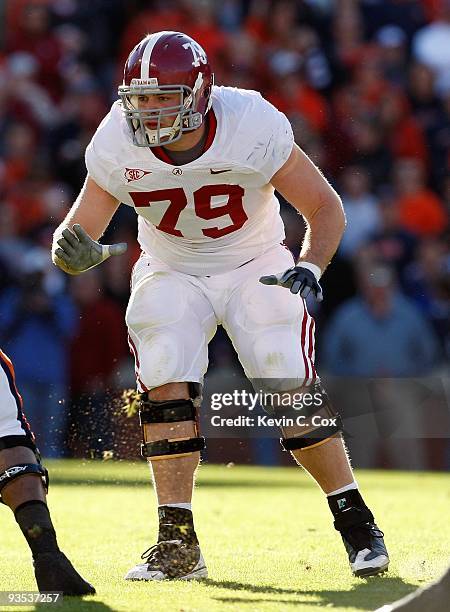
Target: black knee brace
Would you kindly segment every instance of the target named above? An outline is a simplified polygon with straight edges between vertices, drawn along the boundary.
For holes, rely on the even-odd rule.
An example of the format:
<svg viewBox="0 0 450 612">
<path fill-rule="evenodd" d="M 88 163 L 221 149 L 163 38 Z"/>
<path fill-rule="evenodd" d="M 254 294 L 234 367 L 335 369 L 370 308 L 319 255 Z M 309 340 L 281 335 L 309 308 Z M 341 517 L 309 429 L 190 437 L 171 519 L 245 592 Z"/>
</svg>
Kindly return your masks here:
<svg viewBox="0 0 450 612">
<path fill-rule="evenodd" d="M 0 474 L 0 502 L 4 503 L 1 497 L 1 492 L 5 486 L 17 478 L 29 474 L 36 474 L 40 476 L 45 490 L 47 493 L 49 484 L 49 478 L 47 469 L 42 466 L 40 455 L 32 439 L 24 435 L 25 436 L 5 436 L 0 438 L 0 451 L 6 449 L 18 447 L 22 446 L 28 448 L 33 451 L 36 457 L 37 463 L 22 463 L 10 466 Z"/>
<path fill-rule="evenodd" d="M 322 399 L 320 406 L 315 405 L 307 406 L 303 405 L 300 410 L 289 409 L 289 417 L 303 417 L 301 423 L 306 432 L 293 437 L 285 437 L 280 439 L 281 444 L 285 450 L 289 451 L 310 448 L 323 442 L 343 430 L 342 421 L 339 414 L 335 411 L 330 401 L 326 392 L 319 381 L 304 390 L 315 398 L 319 395 Z"/>
<path fill-rule="evenodd" d="M 197 404 L 200 398 L 200 385 L 196 383 L 189 383 L 189 389 L 190 399 L 157 401 L 149 398 L 147 393 L 140 394 L 138 399 L 140 423 L 142 427 L 143 444 L 141 446 L 141 456 L 153 459 L 170 459 L 187 455 L 205 448 L 205 438 L 198 435 Z M 165 439 L 151 442 L 146 441 L 144 424 L 157 423 L 173 423 L 185 421 L 193 421 L 196 437 L 186 438 Z"/>
</svg>

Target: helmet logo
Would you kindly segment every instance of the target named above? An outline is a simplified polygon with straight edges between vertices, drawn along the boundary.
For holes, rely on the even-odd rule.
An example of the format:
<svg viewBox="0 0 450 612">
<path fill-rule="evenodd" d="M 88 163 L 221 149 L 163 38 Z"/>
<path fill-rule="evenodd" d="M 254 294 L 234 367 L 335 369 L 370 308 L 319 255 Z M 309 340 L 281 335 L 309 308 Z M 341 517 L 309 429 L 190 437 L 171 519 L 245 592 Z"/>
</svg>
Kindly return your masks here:
<svg viewBox="0 0 450 612">
<path fill-rule="evenodd" d="M 179 176 L 183 174 L 182 168 L 176 167 L 172 170 L 172 174 Z"/>
<path fill-rule="evenodd" d="M 199 67 L 200 63 L 207 64 L 207 58 L 205 52 L 201 46 L 193 40 L 183 44 L 183 48 L 187 49 L 191 49 L 193 56 L 193 60 L 192 65 L 195 67 Z"/>
</svg>

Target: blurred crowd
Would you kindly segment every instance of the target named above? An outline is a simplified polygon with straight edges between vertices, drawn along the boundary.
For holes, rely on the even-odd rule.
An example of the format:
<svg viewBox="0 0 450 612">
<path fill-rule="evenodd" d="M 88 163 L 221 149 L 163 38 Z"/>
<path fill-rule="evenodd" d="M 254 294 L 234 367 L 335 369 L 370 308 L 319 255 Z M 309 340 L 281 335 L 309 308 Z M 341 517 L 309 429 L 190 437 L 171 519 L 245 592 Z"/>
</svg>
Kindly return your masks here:
<svg viewBox="0 0 450 612">
<path fill-rule="evenodd" d="M 448 395 L 450 288 L 450 259 L 448 223 L 450 202 L 450 0 L 67 0 L 8 0 L 1 4 L 0 74 L 0 346 L 12 356 L 30 420 L 41 437 L 40 445 L 47 456 L 107 450 L 113 445 L 111 399 L 122 387 L 134 386 L 134 374 L 123 321 L 131 268 L 138 255 L 135 213 L 121 206 L 104 239 L 109 242 L 128 241 L 129 252 L 79 277 L 66 277 L 50 263 L 51 235 L 74 200 L 85 178 L 84 149 L 117 95 L 123 63 L 132 47 L 148 32 L 180 29 L 195 38 L 206 50 L 215 71 L 216 83 L 258 90 L 291 119 L 297 142 L 323 170 L 342 198 L 349 223 L 337 255 L 323 279 L 325 300 L 321 306 L 309 304 L 318 323 L 318 368 L 329 376 L 378 378 L 434 377 Z M 211 373 L 229 377 L 240 370 L 233 349 L 221 331 L 210 345 Z M 442 468 L 450 464 L 449 444 L 443 441 L 406 440 L 413 455 L 422 454 L 421 467 Z M 305 223 L 292 208 L 282 203 L 289 249 L 298 254 Z M 388 443 L 379 440 L 367 465 L 396 465 Z M 255 445 L 253 460 L 264 462 L 270 454 L 269 447 Z"/>
</svg>

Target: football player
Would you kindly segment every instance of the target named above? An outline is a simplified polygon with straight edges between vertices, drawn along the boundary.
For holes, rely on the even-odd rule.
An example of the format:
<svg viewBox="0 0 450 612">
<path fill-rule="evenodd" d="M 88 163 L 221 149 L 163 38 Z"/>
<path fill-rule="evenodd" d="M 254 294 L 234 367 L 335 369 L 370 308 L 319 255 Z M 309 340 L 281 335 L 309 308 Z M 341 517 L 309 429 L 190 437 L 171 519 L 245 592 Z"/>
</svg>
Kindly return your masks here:
<svg viewBox="0 0 450 612">
<path fill-rule="evenodd" d="M 319 301 L 323 299 L 319 280 L 337 248 L 346 223 L 340 199 L 317 168 L 295 144 L 289 120 L 257 92 L 214 85 L 210 64 L 201 45 L 181 32 L 162 31 L 147 36 L 129 53 L 117 99 L 86 149 L 87 179 L 76 202 L 54 235 L 53 262 L 71 275 L 80 273 L 127 249 L 125 244 L 103 245 L 98 242 L 121 201 L 138 213 L 138 239 L 143 252 L 133 270 L 131 294 L 126 315 L 130 346 L 135 358 L 140 419 L 143 435 L 142 453 L 150 461 L 158 500 L 159 540 L 125 576 L 130 580 L 194 579 L 208 576 L 195 532 L 191 504 L 194 476 L 204 444 L 197 425 L 203 379 L 207 368 L 207 347 L 219 323 L 227 330 L 248 378 L 289 385 L 288 391 L 308 390 L 321 396 L 321 405 L 307 411 L 308 427 L 282 427 L 282 444 L 311 475 L 326 495 L 336 529 L 340 532 L 355 576 L 373 575 L 386 570 L 389 561 L 382 534 L 358 490 L 342 440 L 339 418 L 333 410 L 314 368 L 314 324 L 304 301 L 310 293 Z M 275 189 L 303 215 L 308 226 L 298 262 L 283 245 L 284 230 Z"/>
<path fill-rule="evenodd" d="M 82 595 L 95 594 L 95 588 L 81 577 L 58 546 L 55 531 L 46 501 L 46 494 L 48 487 L 48 471 L 42 466 L 40 455 L 35 443 L 35 439 L 23 412 L 22 399 L 16 386 L 13 366 L 7 355 L 0 350 L 0 501 L 10 507 L 32 553 L 35 577 L 39 591 L 62 592 L 66 595 Z"/>
</svg>

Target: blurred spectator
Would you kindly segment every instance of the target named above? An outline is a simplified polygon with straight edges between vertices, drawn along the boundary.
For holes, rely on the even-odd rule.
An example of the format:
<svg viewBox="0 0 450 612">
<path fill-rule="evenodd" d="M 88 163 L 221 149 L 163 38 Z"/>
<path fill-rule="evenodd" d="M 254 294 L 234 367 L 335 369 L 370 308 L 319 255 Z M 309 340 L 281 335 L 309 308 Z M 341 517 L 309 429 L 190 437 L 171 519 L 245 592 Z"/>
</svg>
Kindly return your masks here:
<svg viewBox="0 0 450 612">
<path fill-rule="evenodd" d="M 345 69 L 351 68 L 358 59 L 364 46 L 364 25 L 361 14 L 356 2 L 346 0 L 338 5 L 334 3 L 333 26 L 334 51 L 336 60 Z"/>
<path fill-rule="evenodd" d="M 380 227 L 380 215 L 376 198 L 370 193 L 369 176 L 367 172 L 362 168 L 354 166 L 348 166 L 343 173 L 340 180 L 340 191 L 347 219 L 347 226 L 339 248 L 339 255 L 351 258 L 363 243 L 367 241 L 368 237 Z"/>
<path fill-rule="evenodd" d="M 6 289 L 0 296 L 0 344 L 14 359 L 16 375 L 28 416 L 33 424 L 33 428 L 40 441 L 39 446 L 43 455 L 49 457 L 59 457 L 64 451 L 63 443 L 66 425 L 66 412 L 65 403 L 68 397 L 68 342 L 75 329 L 76 323 L 76 310 L 70 297 L 57 290 L 51 276 L 56 273 L 59 277 L 59 272 L 52 269 L 49 254 L 46 250 L 36 248 L 27 252 L 22 261 L 17 285 Z"/>
<path fill-rule="evenodd" d="M 310 27 L 303 26 L 298 28 L 295 34 L 295 43 L 296 47 L 301 54 L 304 68 L 304 72 L 309 83 L 314 89 L 321 90 L 326 90 L 332 85 L 333 77 L 330 61 L 315 30 Z"/>
<path fill-rule="evenodd" d="M 80 276 L 76 276 L 71 279 L 71 294 L 79 310 L 79 326 L 76 334 L 72 339 L 70 347 L 70 376 L 71 402 L 69 431 L 70 445 L 79 454 L 81 450 L 101 451 L 110 449 L 113 426 L 111 399 L 111 393 L 114 388 L 115 372 L 124 356 L 128 353 L 126 331 L 122 309 L 112 300 L 104 295 L 101 286 L 101 274 L 99 269 L 93 269 Z"/>
<path fill-rule="evenodd" d="M 423 469 L 426 465 L 426 449 L 422 439 L 426 420 L 423 410 L 419 410 L 421 387 L 406 381 L 402 381 L 402 377 L 424 377 L 431 374 L 433 368 L 437 363 L 437 341 L 431 327 L 412 302 L 395 289 L 392 272 L 386 267 L 372 265 L 359 272 L 361 296 L 344 303 L 337 311 L 326 330 L 323 349 L 326 372 L 339 377 L 330 388 L 343 414 L 352 415 L 348 422 L 353 434 L 348 441 L 354 459 L 361 467 L 379 463 L 382 456 L 387 456 L 387 465 L 401 469 Z"/>
<path fill-rule="evenodd" d="M 4 202 L 0 203 L 2 220 L 0 226 L 0 260 L 4 267 L 5 273 L 11 280 L 17 271 L 17 263 L 26 251 L 32 247 L 32 244 L 20 236 L 16 212 L 10 204 Z M 5 278 L 1 276 L 2 284 L 1 289 L 4 289 L 6 285 Z"/>
<path fill-rule="evenodd" d="M 404 95 L 397 92 L 393 92 L 388 96 L 384 97 L 380 102 L 378 115 L 381 129 L 384 130 L 384 135 L 385 141 L 393 156 L 397 158 L 401 157 L 416 158 L 426 167 L 428 160 L 428 154 L 425 140 L 422 129 L 418 123 L 410 113 L 409 105 Z"/>
<path fill-rule="evenodd" d="M 224 52 L 224 62 L 220 64 L 215 72 L 219 83 L 226 83 L 233 79 L 236 87 L 254 89 L 258 89 L 258 74 L 257 70 L 260 59 L 259 55 L 260 49 L 257 41 L 245 31 L 232 32 L 229 37 L 229 42 Z"/>
<path fill-rule="evenodd" d="M 434 88 L 435 74 L 426 66 L 419 63 L 414 63 L 409 67 L 408 88 L 407 92 L 414 116 L 425 131 L 435 123 L 437 117 L 441 111 L 441 100 L 436 94 Z"/>
<path fill-rule="evenodd" d="M 84 180 L 86 173 L 84 161 L 84 152 L 87 145 L 100 120 L 108 110 L 104 97 L 98 91 L 78 91 L 71 88 L 66 93 L 61 102 L 61 116 L 58 124 L 49 135 L 49 145 L 52 164 L 58 177 L 69 185 L 74 193 L 77 193 Z"/>
<path fill-rule="evenodd" d="M 103 294 L 101 283 L 101 274 L 96 268 L 81 276 L 71 277 L 70 292 L 79 312 L 79 323 L 77 331 L 71 340 L 70 349 L 71 353 L 70 374 L 71 391 L 77 396 L 83 393 L 94 395 L 98 393 L 102 394 L 110 384 L 117 363 L 128 351 L 123 311 L 115 302 Z"/>
<path fill-rule="evenodd" d="M 425 6 L 430 0 L 362 0 L 354 3 L 359 5 L 362 14 L 364 25 L 364 29 L 368 37 L 370 37 L 383 26 L 387 24 L 401 27 L 407 36 L 409 40 L 418 29 L 426 23 Z"/>
<path fill-rule="evenodd" d="M 381 123 L 374 119 L 361 119 L 353 122 L 352 127 L 352 137 L 354 152 L 350 160 L 350 163 L 358 166 L 362 166 L 371 177 L 375 192 L 388 183 L 392 162 L 392 154 L 386 147 Z"/>
<path fill-rule="evenodd" d="M 432 159 L 431 176 L 436 183 L 436 189 L 444 177 L 450 173 L 450 91 L 443 97 L 441 111 L 435 115 L 433 123 L 430 125 L 427 133 L 431 159 Z"/>
<path fill-rule="evenodd" d="M 4 194 L 7 204 L 12 208 L 16 221 L 18 233 L 24 236 L 30 236 L 34 234 L 51 219 L 54 225 L 61 221 L 68 209 L 69 200 L 66 186 L 53 180 L 49 173 L 48 165 L 37 160 L 34 165 L 23 178 Z"/>
<path fill-rule="evenodd" d="M 425 186 L 425 169 L 418 159 L 404 158 L 395 162 L 393 170 L 393 178 L 398 200 L 400 219 L 402 226 L 415 235 L 424 237 L 438 235 L 446 228 L 448 221 L 442 202 L 436 194 Z"/>
<path fill-rule="evenodd" d="M 404 272 L 406 267 L 413 259 L 417 241 L 415 237 L 401 226 L 399 204 L 393 197 L 391 193 L 384 193 L 378 205 L 378 209 L 380 217 L 380 224 L 379 228 L 373 230 L 369 235 L 367 243 L 379 259 L 395 270 L 399 279 L 403 286 L 404 280 Z"/>
<path fill-rule="evenodd" d="M 405 284 L 406 290 L 410 297 L 414 299 L 424 314 L 434 326 L 441 345 L 442 359 L 450 360 L 450 282 L 450 251 L 448 246 L 442 241 L 427 239 L 420 244 L 415 260 L 407 267 L 405 275 Z"/>
<path fill-rule="evenodd" d="M 53 22 L 55 26 L 55 32 L 63 48 L 64 57 L 60 67 L 61 74 L 65 80 L 74 72 L 73 66 L 78 64 L 86 68 L 95 75 L 94 79 L 97 86 L 103 90 L 108 97 L 112 95 L 114 100 L 116 95 L 115 86 L 116 64 L 118 49 L 118 44 L 125 22 L 125 13 L 135 3 L 123 0 L 90 0 L 89 2 L 77 1 L 58 0 L 51 4 Z"/>
<path fill-rule="evenodd" d="M 437 342 L 431 327 L 411 301 L 395 288 L 393 274 L 387 267 L 373 266 L 360 273 L 359 277 L 361 296 L 348 301 L 339 308 L 327 328 L 323 352 L 325 368 L 332 374 L 346 376 L 385 377 L 418 376 L 430 371 L 431 367 L 435 364 L 437 355 Z"/>
<path fill-rule="evenodd" d="M 435 20 L 418 31 L 415 35 L 412 44 L 414 57 L 420 62 L 429 67 L 436 73 L 436 88 L 439 93 L 448 93 L 450 89 L 450 4 L 449 0 L 439 0 L 438 12 Z"/>
<path fill-rule="evenodd" d="M 270 20 L 265 20 L 266 35 L 269 42 L 269 46 L 275 47 L 287 44 L 292 31 L 297 24 L 297 17 L 298 3 L 293 3 L 286 0 L 281 0 L 278 2 L 272 2 L 270 8 Z"/>
<path fill-rule="evenodd" d="M 442 191 L 443 201 L 447 215 L 448 218 L 450 218 L 450 174 L 448 174 L 443 181 Z"/>
<path fill-rule="evenodd" d="M 26 123 L 10 122 L 4 132 L 2 145 L 0 149 L 2 154 L 2 173 L 3 177 L 2 184 L 3 191 L 5 192 L 9 189 L 14 190 L 20 187 L 21 182 L 27 175 L 30 171 L 37 151 L 35 133 Z M 33 216 L 32 210 L 26 209 L 26 216 Z"/>
<path fill-rule="evenodd" d="M 22 10 L 17 13 L 19 17 L 16 27 L 7 31 L 7 37 L 6 48 L 9 53 L 16 51 L 26 51 L 34 57 L 38 64 L 37 80 L 51 95 L 56 101 L 62 92 L 62 84 L 59 71 L 59 67 L 62 56 L 62 48 L 58 38 L 51 29 L 49 6 L 41 2 L 29 2 L 22 6 Z"/>
<path fill-rule="evenodd" d="M 58 109 L 45 87 L 37 83 L 39 66 L 34 56 L 30 53 L 18 51 L 9 55 L 5 69 L 6 77 L 14 81 L 14 86 L 9 95 L 10 102 L 16 112 L 17 107 L 22 108 L 24 113 L 27 113 L 31 125 L 37 128 L 50 126 L 56 122 L 58 117 Z"/>
<path fill-rule="evenodd" d="M 238 0 L 223 0 L 218 8 L 218 22 L 221 30 L 232 32 L 239 30 L 243 16 L 244 8 L 243 3 Z"/>
<path fill-rule="evenodd" d="M 399 26 L 388 24 L 379 29 L 376 33 L 375 39 L 380 48 L 380 61 L 382 66 L 383 76 L 395 86 L 405 87 L 405 76 L 408 58 L 407 53 L 407 38 L 405 33 Z"/>
</svg>

